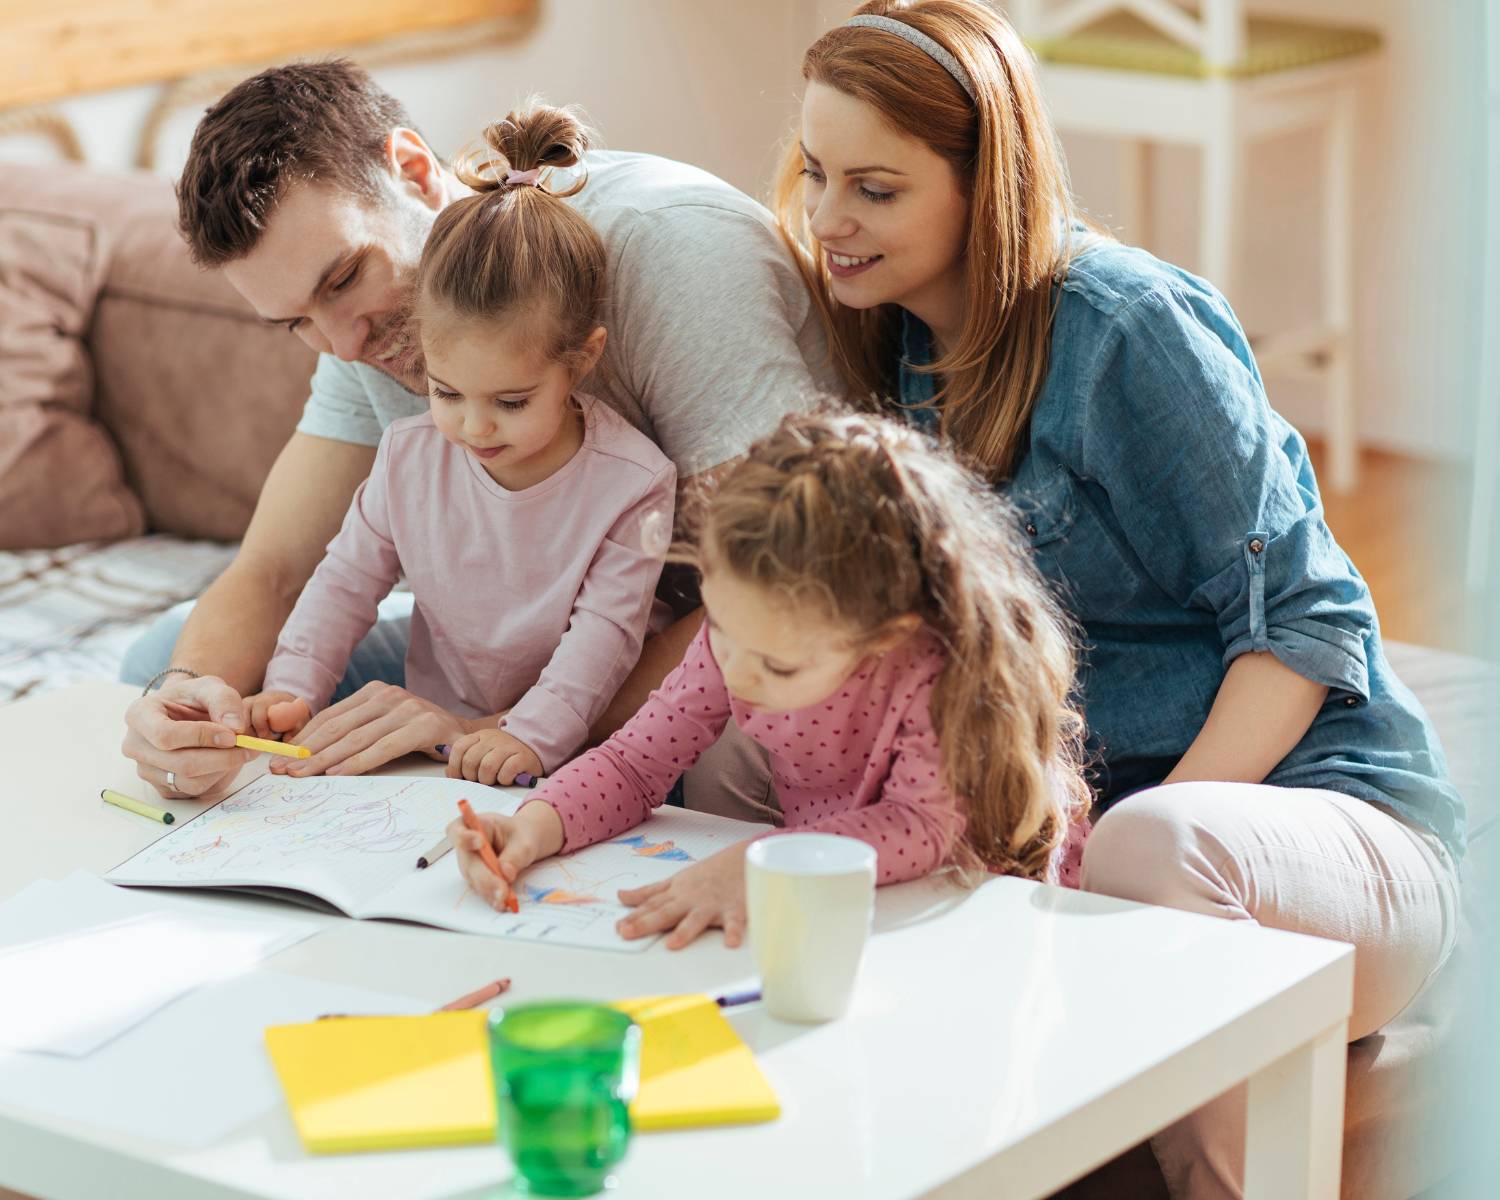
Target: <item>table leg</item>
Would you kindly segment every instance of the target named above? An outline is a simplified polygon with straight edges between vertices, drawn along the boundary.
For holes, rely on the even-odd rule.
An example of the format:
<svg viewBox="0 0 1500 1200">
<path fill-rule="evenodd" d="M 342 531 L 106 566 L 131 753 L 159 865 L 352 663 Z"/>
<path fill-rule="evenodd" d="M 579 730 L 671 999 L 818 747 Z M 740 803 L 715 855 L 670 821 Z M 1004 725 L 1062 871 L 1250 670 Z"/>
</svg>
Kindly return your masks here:
<svg viewBox="0 0 1500 1200">
<path fill-rule="evenodd" d="M 1341 1022 L 1251 1077 L 1248 1088 L 1244 1200 L 1338 1200 L 1342 1146 L 1347 1022 Z"/>
</svg>

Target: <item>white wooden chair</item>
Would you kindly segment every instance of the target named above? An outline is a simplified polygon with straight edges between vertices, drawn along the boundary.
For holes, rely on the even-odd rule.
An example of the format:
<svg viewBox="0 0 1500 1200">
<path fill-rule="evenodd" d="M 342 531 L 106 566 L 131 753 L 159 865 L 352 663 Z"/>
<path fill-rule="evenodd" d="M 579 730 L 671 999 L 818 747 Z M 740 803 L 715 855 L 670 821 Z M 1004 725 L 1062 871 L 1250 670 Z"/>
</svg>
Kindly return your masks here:
<svg viewBox="0 0 1500 1200">
<path fill-rule="evenodd" d="M 1356 393 L 1351 339 L 1354 98 L 1361 69 L 1381 43 L 1377 33 L 1289 21 L 1246 18 L 1241 0 L 1202 0 L 1191 10 L 1180 0 L 1006 0 L 1008 13 L 1039 58 L 1043 89 L 1058 128 L 1124 139 L 1121 223 L 1130 239 L 1148 244 L 1151 230 L 1149 175 L 1152 144 L 1190 145 L 1199 149 L 1200 226 L 1196 270 L 1235 302 L 1238 238 L 1247 146 L 1253 141 L 1316 127 L 1323 147 L 1321 302 L 1317 321 L 1299 327 L 1254 332 L 1255 353 L 1263 371 L 1320 373 L 1325 381 L 1329 487 L 1338 492 L 1353 488 L 1357 473 Z"/>
</svg>

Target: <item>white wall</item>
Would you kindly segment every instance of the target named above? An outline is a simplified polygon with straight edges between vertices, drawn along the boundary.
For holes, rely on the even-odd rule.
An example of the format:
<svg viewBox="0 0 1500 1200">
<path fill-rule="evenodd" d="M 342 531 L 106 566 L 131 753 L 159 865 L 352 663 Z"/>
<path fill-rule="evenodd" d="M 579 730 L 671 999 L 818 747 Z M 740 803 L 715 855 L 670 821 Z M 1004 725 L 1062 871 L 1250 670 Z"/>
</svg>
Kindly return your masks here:
<svg viewBox="0 0 1500 1200">
<path fill-rule="evenodd" d="M 1360 99 L 1355 188 L 1355 321 L 1361 436 L 1369 444 L 1425 456 L 1460 459 L 1472 456 L 1478 330 L 1469 280 L 1478 269 L 1474 246 L 1481 215 L 1473 148 L 1482 107 L 1481 0 L 1282 0 L 1282 11 L 1309 19 L 1376 27 L 1385 35 L 1386 49 Z M 1294 320 L 1317 302 L 1319 150 L 1311 136 L 1260 145 L 1251 159 L 1238 312 L 1251 332 Z M 1157 254 L 1193 270 L 1198 229 L 1193 152 L 1184 149 L 1162 152 L 1151 184 L 1159 215 L 1147 240 L 1122 230 L 1124 240 L 1142 240 Z M 1114 145 L 1098 138 L 1064 137 L 1075 191 L 1087 209 L 1107 222 L 1118 209 Z M 1271 377 L 1267 382 L 1273 403 L 1302 429 L 1314 433 L 1323 427 L 1319 383 Z M 1257 12 L 1273 9 L 1272 3 L 1254 3 Z"/>
<path fill-rule="evenodd" d="M 404 66 L 377 68 L 376 78 L 406 102 L 416 122 L 441 152 L 452 152 L 476 137 L 484 125 L 527 94 L 538 92 L 551 102 L 582 104 L 611 146 L 652 151 L 698 163 L 756 194 L 772 169 L 773 149 L 795 111 L 798 56 L 807 24 L 803 0 L 543 0 L 539 25 L 521 42 Z M 137 87 L 67 99 L 56 106 L 78 130 L 89 162 L 124 168 L 133 165 L 139 132 L 159 88 Z M 160 168 L 171 172 L 182 159 L 200 106 L 169 119 L 158 141 Z M 0 160 L 34 160 L 53 157 L 35 138 L 0 142 Z"/>
<path fill-rule="evenodd" d="M 1477 269 L 1471 241 L 1481 215 L 1473 150 L 1481 106 L 1480 0 L 1279 0 L 1304 17 L 1377 25 L 1386 35 L 1385 59 L 1362 105 L 1358 151 L 1356 312 L 1362 434 L 1368 442 L 1413 453 L 1459 458 L 1470 456 L 1478 318 L 1468 280 Z M 404 101 L 438 150 L 451 153 L 476 136 L 484 124 L 531 91 L 586 107 L 612 147 L 653 151 L 697 163 L 763 197 L 775 162 L 775 147 L 795 119 L 801 51 L 824 29 L 848 15 L 854 0 L 544 0 L 540 26 L 522 43 L 376 73 Z M 1257 152 L 1245 208 L 1249 222 L 1240 313 L 1251 329 L 1314 299 L 1318 154 L 1311 142 L 1293 139 Z M 154 88 L 134 88 L 65 102 L 91 161 L 128 167 Z M 1196 222 L 1192 161 L 1186 151 L 1162 154 L 1154 189 L 1161 215 L 1149 244 L 1162 256 L 1193 268 Z M 1070 137 L 1065 140 L 1077 192 L 1090 211 L 1107 219 L 1117 206 L 1111 144 Z M 1272 400 L 1309 432 L 1321 425 L 1318 385 L 1271 380 Z M 185 149 L 198 113 L 185 111 L 163 130 L 162 165 L 170 170 Z M 0 145 L 0 158 L 35 157 L 36 145 L 15 139 Z"/>
</svg>

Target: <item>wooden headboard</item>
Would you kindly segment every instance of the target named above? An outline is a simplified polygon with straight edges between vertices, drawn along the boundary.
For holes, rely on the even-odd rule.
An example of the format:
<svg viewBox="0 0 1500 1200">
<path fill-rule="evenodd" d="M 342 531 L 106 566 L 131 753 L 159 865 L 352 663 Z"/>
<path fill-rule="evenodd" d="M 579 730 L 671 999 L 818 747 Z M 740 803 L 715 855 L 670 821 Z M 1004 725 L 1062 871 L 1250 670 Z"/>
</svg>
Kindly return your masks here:
<svg viewBox="0 0 1500 1200">
<path fill-rule="evenodd" d="M 500 17 L 515 18 L 535 14 L 541 0 L 296 0 L 292 4 L 273 0 L 0 0 L 0 26 L 6 33 L 7 70 L 0 74 L 0 109 L 39 103 L 92 91 L 171 80 L 230 64 L 266 61 L 376 41 L 400 34 L 439 29 Z"/>
</svg>

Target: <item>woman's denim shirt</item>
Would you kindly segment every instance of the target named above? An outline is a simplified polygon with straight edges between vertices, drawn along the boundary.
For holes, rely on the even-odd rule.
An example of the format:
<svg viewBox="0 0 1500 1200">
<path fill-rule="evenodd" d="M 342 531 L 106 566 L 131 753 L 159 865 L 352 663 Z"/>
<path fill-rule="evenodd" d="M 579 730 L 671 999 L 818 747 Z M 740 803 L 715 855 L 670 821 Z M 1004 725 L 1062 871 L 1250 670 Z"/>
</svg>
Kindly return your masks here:
<svg viewBox="0 0 1500 1200">
<path fill-rule="evenodd" d="M 1003 490 L 1015 501 L 1038 562 L 1083 630 L 1085 644 L 1079 684 L 1100 797 L 1106 802 L 1165 778 L 1203 726 L 1230 662 L 1246 651 L 1268 651 L 1299 675 L 1330 688 L 1327 700 L 1302 739 L 1265 780 L 1286 787 L 1325 788 L 1382 804 L 1439 835 L 1457 856 L 1464 845 L 1464 804 L 1450 783 L 1439 741 L 1416 699 L 1387 665 L 1368 586 L 1330 534 L 1303 438 L 1271 409 L 1245 336 L 1227 302 L 1209 284 L 1135 249 L 1098 240 L 1076 256 L 1058 293 L 1047 377 L 1031 418 L 1028 448 Z M 935 428 L 934 395 L 934 377 L 908 369 L 932 361 L 931 333 L 919 320 L 905 314 L 899 400 L 913 422 Z"/>
</svg>

